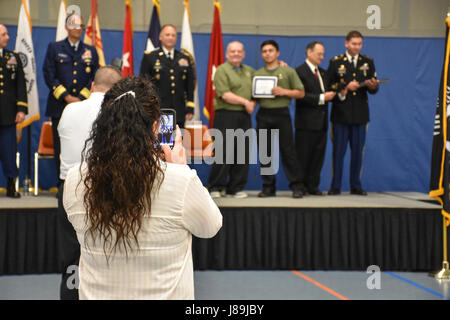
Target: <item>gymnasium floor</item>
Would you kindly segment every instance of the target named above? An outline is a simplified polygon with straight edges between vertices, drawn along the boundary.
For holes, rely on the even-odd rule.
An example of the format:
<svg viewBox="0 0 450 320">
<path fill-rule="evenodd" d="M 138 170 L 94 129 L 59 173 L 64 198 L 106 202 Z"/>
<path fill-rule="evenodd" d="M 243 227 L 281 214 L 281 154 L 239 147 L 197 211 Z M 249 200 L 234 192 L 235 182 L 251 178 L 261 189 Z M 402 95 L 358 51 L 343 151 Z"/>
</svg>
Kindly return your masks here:
<svg viewBox="0 0 450 320">
<path fill-rule="evenodd" d="M 450 281 L 437 280 L 424 273 L 392 272 L 380 272 L 379 282 L 369 278 L 369 284 L 376 287 L 369 290 L 367 286 L 368 278 L 374 275 L 365 272 L 321 271 L 196 271 L 194 276 L 195 280 L 195 295 L 197 300 L 347 300 L 448 300 L 450 296 Z M 0 276 L 0 300 L 58 300 L 60 276 L 55 274 L 41 275 Z"/>
</svg>

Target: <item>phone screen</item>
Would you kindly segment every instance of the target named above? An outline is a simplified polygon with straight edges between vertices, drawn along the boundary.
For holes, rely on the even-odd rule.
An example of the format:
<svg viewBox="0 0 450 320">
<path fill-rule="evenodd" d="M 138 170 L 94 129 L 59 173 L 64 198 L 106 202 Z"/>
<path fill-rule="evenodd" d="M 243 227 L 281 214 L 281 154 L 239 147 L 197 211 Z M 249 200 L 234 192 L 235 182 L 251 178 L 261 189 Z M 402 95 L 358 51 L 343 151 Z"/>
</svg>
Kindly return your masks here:
<svg viewBox="0 0 450 320">
<path fill-rule="evenodd" d="M 162 114 L 159 129 L 158 139 L 159 139 L 161 145 L 168 145 L 173 146 L 174 142 L 174 114 Z"/>
</svg>

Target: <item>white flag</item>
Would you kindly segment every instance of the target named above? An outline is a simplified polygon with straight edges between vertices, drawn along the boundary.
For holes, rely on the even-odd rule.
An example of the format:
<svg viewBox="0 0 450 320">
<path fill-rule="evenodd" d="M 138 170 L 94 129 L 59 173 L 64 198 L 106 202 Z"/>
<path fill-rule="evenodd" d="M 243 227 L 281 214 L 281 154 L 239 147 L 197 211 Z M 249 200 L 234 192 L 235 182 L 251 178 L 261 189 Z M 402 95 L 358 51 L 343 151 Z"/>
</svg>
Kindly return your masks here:
<svg viewBox="0 0 450 320">
<path fill-rule="evenodd" d="M 17 131 L 29 125 L 34 121 L 40 119 L 40 113 L 39 102 L 36 78 L 36 64 L 32 39 L 32 34 L 31 21 L 29 11 L 29 4 L 28 0 L 22 0 L 19 16 L 15 49 L 19 54 L 23 66 L 26 82 L 28 105 L 28 113 L 26 116 L 25 121 L 17 125 Z"/>
<path fill-rule="evenodd" d="M 189 5 L 188 1 L 184 1 L 185 8 L 184 13 L 182 25 L 181 42 L 180 46 L 183 53 L 189 56 L 192 64 L 195 78 L 194 99 L 194 105 L 195 103 L 194 112 L 194 120 L 200 120 L 199 99 L 197 81 L 195 65 L 195 58 L 193 41 L 190 27 L 189 18 Z"/>
<path fill-rule="evenodd" d="M 67 9 L 66 2 L 65 0 L 61 0 L 58 17 L 57 24 L 56 37 L 56 41 L 59 41 L 65 39 L 68 35 L 67 31 L 65 27 L 67 15 L 66 11 Z"/>
</svg>

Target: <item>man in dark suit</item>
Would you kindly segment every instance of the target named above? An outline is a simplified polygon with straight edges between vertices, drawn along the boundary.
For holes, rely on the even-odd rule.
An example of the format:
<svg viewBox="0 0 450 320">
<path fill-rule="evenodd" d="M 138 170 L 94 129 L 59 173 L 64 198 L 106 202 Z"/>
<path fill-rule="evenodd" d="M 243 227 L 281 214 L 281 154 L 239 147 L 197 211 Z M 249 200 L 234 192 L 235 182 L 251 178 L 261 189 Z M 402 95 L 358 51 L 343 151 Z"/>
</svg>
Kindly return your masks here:
<svg viewBox="0 0 450 320">
<path fill-rule="evenodd" d="M 325 74 L 325 70 L 319 67 L 324 57 L 324 47 L 322 43 L 315 41 L 308 44 L 306 48 L 306 59 L 304 63 L 295 70 L 300 78 L 305 88 L 305 97 L 296 100 L 295 129 L 295 143 L 302 185 L 302 190 L 305 195 L 322 195 L 322 193 L 318 188 L 320 181 L 320 174 L 323 164 L 327 139 L 328 119 L 328 102 L 334 98 L 336 93 L 332 91 L 327 91 L 327 84 Z"/>
<path fill-rule="evenodd" d="M 374 94 L 378 91 L 379 83 L 377 79 L 373 59 L 360 53 L 363 42 L 363 37 L 359 31 L 352 31 L 347 34 L 345 44 L 347 52 L 331 59 L 327 72 L 330 85 L 339 92 L 334 99 L 331 112 L 333 151 L 333 175 L 331 187 L 328 193 L 330 195 L 340 195 L 344 155 L 348 144 L 350 144 L 351 151 L 350 180 L 351 194 L 362 195 L 368 195 L 362 187 L 360 179 L 367 126 L 369 119 L 368 94 Z"/>
<path fill-rule="evenodd" d="M 192 120 L 194 115 L 194 75 L 193 62 L 190 57 L 175 49 L 177 38 L 177 32 L 173 25 L 167 24 L 162 27 L 159 37 L 162 48 L 157 48 L 151 52 L 145 52 L 141 63 L 140 72 L 140 76 L 147 76 L 157 87 L 162 107 L 175 109 L 176 113 L 177 124 L 182 128 L 184 125 L 185 120 Z"/>
<path fill-rule="evenodd" d="M 9 35 L 6 27 L 0 23 L 0 163 L 2 164 L 3 172 L 7 179 L 7 196 L 13 198 L 20 198 L 20 194 L 15 189 L 15 179 L 18 175 L 18 170 L 16 164 L 16 154 L 17 150 L 16 133 L 16 123 L 20 123 L 24 121 L 28 109 L 27 100 L 26 82 L 21 60 L 18 53 L 6 49 L 9 39 Z"/>
<path fill-rule="evenodd" d="M 47 50 L 43 68 L 45 82 L 50 90 L 47 101 L 46 116 L 51 117 L 54 142 L 55 158 L 57 166 L 58 179 L 60 179 L 60 140 L 57 128 L 63 111 L 67 104 L 87 99 L 90 95 L 90 88 L 96 72 L 99 67 L 99 63 L 97 51 L 94 47 L 87 45 L 80 41 L 84 27 L 80 16 L 76 14 L 70 14 L 66 20 L 66 29 L 68 33 L 68 37 L 61 41 L 50 43 Z"/>
</svg>

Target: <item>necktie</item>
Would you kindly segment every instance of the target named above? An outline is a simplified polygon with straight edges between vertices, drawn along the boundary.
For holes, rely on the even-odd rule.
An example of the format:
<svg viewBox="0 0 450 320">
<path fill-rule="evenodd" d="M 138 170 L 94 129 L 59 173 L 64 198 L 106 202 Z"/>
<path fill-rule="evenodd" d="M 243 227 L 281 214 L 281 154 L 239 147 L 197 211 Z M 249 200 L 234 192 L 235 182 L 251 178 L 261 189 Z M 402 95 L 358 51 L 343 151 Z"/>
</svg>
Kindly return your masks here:
<svg viewBox="0 0 450 320">
<path fill-rule="evenodd" d="M 320 83 L 320 79 L 318 74 L 318 70 L 319 69 L 315 68 L 315 74 L 314 74 L 318 82 Z"/>
<path fill-rule="evenodd" d="M 172 60 L 171 52 L 169 51 L 167 55 L 168 59 L 171 60 Z"/>
</svg>

